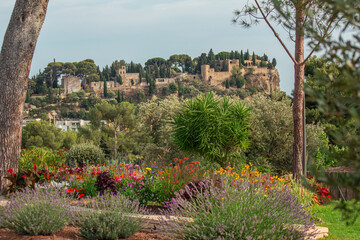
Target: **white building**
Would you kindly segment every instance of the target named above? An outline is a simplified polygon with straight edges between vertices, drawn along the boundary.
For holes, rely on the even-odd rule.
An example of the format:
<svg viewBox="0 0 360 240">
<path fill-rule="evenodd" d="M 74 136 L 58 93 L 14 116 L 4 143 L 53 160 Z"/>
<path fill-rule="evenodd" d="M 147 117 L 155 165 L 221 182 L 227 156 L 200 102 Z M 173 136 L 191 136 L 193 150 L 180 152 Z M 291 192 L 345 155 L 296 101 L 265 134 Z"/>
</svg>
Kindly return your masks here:
<svg viewBox="0 0 360 240">
<path fill-rule="evenodd" d="M 89 120 L 75 119 L 70 119 L 68 120 L 60 121 L 56 121 L 55 125 L 58 129 L 59 128 L 64 131 L 78 131 L 78 128 L 81 126 L 85 126 L 90 124 L 90 122 Z"/>
</svg>

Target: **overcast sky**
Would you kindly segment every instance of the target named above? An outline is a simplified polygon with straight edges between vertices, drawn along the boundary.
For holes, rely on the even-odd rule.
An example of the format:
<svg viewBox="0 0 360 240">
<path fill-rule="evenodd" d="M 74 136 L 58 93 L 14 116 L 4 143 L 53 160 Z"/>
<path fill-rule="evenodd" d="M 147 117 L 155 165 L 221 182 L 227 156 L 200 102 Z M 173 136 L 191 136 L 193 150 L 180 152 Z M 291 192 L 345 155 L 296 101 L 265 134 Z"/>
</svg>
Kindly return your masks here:
<svg viewBox="0 0 360 240">
<path fill-rule="evenodd" d="M 272 33 L 264 23 L 248 29 L 244 29 L 231 23 L 234 9 L 241 9 L 247 0 L 107 0 L 50 0 L 46 17 L 37 45 L 31 67 L 31 75 L 45 68 L 50 61 L 74 62 L 89 58 L 94 59 L 96 64 L 101 66 L 109 65 L 115 60 L 123 59 L 127 62 L 132 61 L 143 64 L 148 59 L 154 57 L 162 57 L 166 59 L 173 54 L 187 54 L 194 58 L 198 56 L 203 52 L 207 53 L 211 47 L 215 52 L 246 49 L 259 55 L 267 54 L 271 59 L 275 56 L 280 76 L 280 88 L 290 94 L 293 87 L 293 64 Z M 0 0 L 0 32 L 1 44 L 16 0 Z M 291 51 L 294 52 L 294 46 L 283 31 L 279 31 Z"/>
</svg>

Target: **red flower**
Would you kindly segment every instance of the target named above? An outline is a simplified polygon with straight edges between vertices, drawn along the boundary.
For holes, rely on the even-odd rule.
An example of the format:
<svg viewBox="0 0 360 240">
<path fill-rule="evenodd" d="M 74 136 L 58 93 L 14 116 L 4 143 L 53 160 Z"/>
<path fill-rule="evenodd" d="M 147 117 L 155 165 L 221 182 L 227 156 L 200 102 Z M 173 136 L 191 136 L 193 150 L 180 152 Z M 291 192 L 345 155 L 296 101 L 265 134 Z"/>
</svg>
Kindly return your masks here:
<svg viewBox="0 0 360 240">
<path fill-rule="evenodd" d="M 69 193 L 74 193 L 74 189 L 70 188 L 71 189 L 65 189 L 65 191 L 67 191 Z"/>
<path fill-rule="evenodd" d="M 22 177 L 25 179 L 27 177 L 25 173 Z"/>
<path fill-rule="evenodd" d="M 33 169 L 36 169 L 37 167 L 37 165 L 35 163 L 33 166 Z"/>
<path fill-rule="evenodd" d="M 83 194 L 79 194 L 78 197 L 80 198 L 86 196 Z"/>
<path fill-rule="evenodd" d="M 11 168 L 9 168 L 7 172 L 12 173 L 13 173 L 13 169 Z"/>
</svg>

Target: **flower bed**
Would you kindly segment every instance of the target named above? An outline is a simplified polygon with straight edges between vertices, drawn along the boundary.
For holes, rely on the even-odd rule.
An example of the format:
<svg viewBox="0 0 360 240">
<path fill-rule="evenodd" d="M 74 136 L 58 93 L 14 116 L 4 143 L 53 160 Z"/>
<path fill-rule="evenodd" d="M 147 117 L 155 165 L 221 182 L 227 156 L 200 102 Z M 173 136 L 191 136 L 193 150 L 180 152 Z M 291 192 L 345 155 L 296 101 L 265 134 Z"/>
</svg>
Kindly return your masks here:
<svg viewBox="0 0 360 240">
<path fill-rule="evenodd" d="M 157 205 L 164 210 L 165 215 L 174 215 L 180 217 L 192 218 L 198 232 L 201 228 L 200 223 L 210 222 L 214 218 L 234 219 L 233 223 L 223 221 L 222 225 L 213 226 L 212 230 L 204 227 L 203 235 L 209 237 L 220 231 L 230 235 L 218 235 L 218 237 L 235 236 L 243 237 L 254 228 L 248 225 L 244 232 L 239 232 L 240 224 L 229 228 L 231 224 L 251 220 L 246 217 L 253 216 L 263 223 L 262 228 L 252 237 L 265 236 L 275 236 L 274 233 L 264 231 L 272 227 L 270 221 L 275 220 L 278 225 L 276 232 L 285 236 L 296 230 L 289 226 L 296 224 L 302 224 L 307 231 L 311 225 L 308 217 L 304 220 L 300 216 L 308 216 L 309 208 L 314 204 L 318 204 L 326 202 L 317 199 L 328 199 L 326 190 L 313 179 L 308 179 L 318 194 L 316 195 L 310 190 L 305 189 L 302 185 L 292 179 L 290 175 L 285 175 L 280 177 L 267 174 L 262 174 L 253 166 L 249 164 L 237 171 L 231 167 L 221 168 L 213 172 L 200 170 L 200 162 L 191 162 L 188 158 L 174 159 L 172 164 L 159 166 L 155 164 L 145 167 L 132 164 L 85 165 L 75 168 L 71 168 L 64 165 L 39 167 L 34 163 L 31 168 L 21 169 L 15 173 L 11 168 L 8 177 L 12 184 L 8 191 L 14 193 L 25 187 L 38 190 L 47 190 L 60 192 L 61 196 L 75 200 L 87 199 L 90 201 L 82 201 L 87 206 L 95 199 L 103 197 L 124 199 L 131 202 L 137 202 L 141 207 L 150 204 Z M 156 219 L 152 226 L 170 226 L 174 229 L 174 224 L 163 219 Z M 83 223 L 90 228 L 103 220 L 96 220 L 88 215 L 92 222 Z M 112 219 L 125 220 L 124 216 L 101 215 L 102 218 L 108 217 Z M 177 229 L 193 230 L 194 225 L 178 225 Z M 167 229 L 162 231 L 171 232 L 177 236 L 191 234 Z M 268 209 L 269 218 L 261 220 Z M 305 233 L 296 233 L 294 237 L 300 235 Z M 295 214 L 300 214 L 298 218 L 290 218 L 298 215 Z M 238 206 L 246 206 L 240 210 Z M 180 208 L 187 211 L 178 211 Z M 235 214 L 241 212 L 241 216 Z M 290 212 L 297 209 L 300 211 Z M 202 220 L 197 218 L 202 216 Z M 113 211 L 109 210 L 109 214 Z"/>
</svg>

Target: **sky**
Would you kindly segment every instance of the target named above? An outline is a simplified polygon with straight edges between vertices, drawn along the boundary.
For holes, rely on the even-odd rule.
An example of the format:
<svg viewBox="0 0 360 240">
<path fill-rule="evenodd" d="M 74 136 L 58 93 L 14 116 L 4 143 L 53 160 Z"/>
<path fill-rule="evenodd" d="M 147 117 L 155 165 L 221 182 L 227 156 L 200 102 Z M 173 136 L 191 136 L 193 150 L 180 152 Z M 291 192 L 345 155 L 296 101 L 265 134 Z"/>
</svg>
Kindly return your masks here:
<svg viewBox="0 0 360 240">
<path fill-rule="evenodd" d="M 114 61 L 123 59 L 127 62 L 132 61 L 143 64 L 150 58 L 157 57 L 167 58 L 174 54 L 188 54 L 193 58 L 208 52 L 212 48 L 215 53 L 222 51 L 241 50 L 253 52 L 261 56 L 265 53 L 271 58 L 276 58 L 277 66 L 280 76 L 280 89 L 290 95 L 294 84 L 294 73 L 293 64 L 270 29 L 263 22 L 247 30 L 238 25 L 232 24 L 233 13 L 234 9 L 240 9 L 246 4 L 247 0 L 109 0 L 50 0 L 45 21 L 38 40 L 32 63 L 30 76 L 45 68 L 47 64 L 55 59 L 61 62 L 74 62 L 89 58 L 94 59 L 96 64 L 102 67 L 109 65 Z M 16 0 L 0 0 L 0 33 L 1 45 Z M 294 45 L 280 27 L 275 26 L 292 53 L 294 52 Z"/>
</svg>

